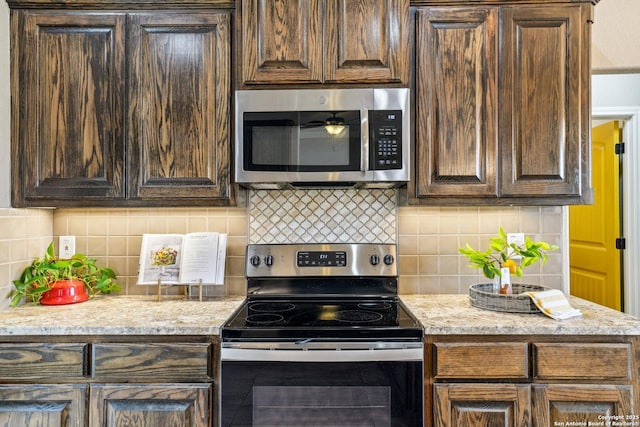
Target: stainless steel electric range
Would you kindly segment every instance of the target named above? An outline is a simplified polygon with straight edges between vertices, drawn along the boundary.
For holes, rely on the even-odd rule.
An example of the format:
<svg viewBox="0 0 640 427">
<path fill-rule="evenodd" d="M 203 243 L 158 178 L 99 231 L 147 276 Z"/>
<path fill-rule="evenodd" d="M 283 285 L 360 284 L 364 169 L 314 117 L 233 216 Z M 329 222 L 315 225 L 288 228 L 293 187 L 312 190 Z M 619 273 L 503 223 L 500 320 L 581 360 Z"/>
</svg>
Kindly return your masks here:
<svg viewBox="0 0 640 427">
<path fill-rule="evenodd" d="M 247 300 L 222 327 L 221 376 L 221 425 L 225 427 L 252 426 L 423 426 L 423 329 L 398 298 L 397 246 L 385 244 L 288 244 L 284 245 L 248 245 L 246 256 Z"/>
</svg>

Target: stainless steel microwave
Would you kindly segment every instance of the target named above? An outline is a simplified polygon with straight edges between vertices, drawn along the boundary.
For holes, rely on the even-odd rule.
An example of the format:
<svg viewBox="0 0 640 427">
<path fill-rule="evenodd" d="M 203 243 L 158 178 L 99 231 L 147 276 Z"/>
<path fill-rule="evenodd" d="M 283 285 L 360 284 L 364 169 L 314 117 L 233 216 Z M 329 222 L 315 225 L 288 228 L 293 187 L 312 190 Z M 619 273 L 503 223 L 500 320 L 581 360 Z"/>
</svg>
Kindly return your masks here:
<svg viewBox="0 0 640 427">
<path fill-rule="evenodd" d="M 280 188 L 288 186 L 324 187 L 339 186 L 392 187 L 409 181 L 409 90 L 405 88 L 360 88 L 356 89 L 316 89 L 254 90 L 236 91 L 235 108 L 235 179 L 237 183 L 257 188 Z"/>
</svg>

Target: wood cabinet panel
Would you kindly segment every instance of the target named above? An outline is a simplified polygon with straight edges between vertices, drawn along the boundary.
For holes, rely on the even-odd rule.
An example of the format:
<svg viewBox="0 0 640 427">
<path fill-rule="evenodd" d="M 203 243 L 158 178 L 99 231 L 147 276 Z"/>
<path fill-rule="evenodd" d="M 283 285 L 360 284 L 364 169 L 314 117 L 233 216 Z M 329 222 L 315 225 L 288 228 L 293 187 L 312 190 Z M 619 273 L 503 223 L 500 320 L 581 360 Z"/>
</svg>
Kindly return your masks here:
<svg viewBox="0 0 640 427">
<path fill-rule="evenodd" d="M 504 427 L 531 426 L 530 393 L 530 385 L 502 384 L 436 384 L 434 396 L 434 426 L 445 427 L 506 426 Z"/>
<path fill-rule="evenodd" d="M 136 420 L 137 424 L 147 426 L 206 427 L 210 426 L 211 394 L 211 384 L 188 384 L 126 385 L 122 384 L 114 385 L 107 385 L 97 384 L 91 386 L 89 403 L 90 407 L 89 427 L 112 427 L 124 425 L 130 425 L 130 420 Z"/>
<path fill-rule="evenodd" d="M 323 51 L 322 47 L 323 10 L 321 0 L 282 0 L 278 1 L 258 0 L 243 0 L 242 5 L 242 36 L 243 44 L 241 48 L 243 63 L 242 71 L 244 84 L 267 83 L 285 83 L 312 82 L 321 83 L 323 76 Z"/>
<path fill-rule="evenodd" d="M 0 385 L 0 425 L 8 427 L 16 426 L 25 427 L 37 427 L 41 426 L 54 427 L 80 427 L 85 426 L 87 390 L 87 385 Z"/>
<path fill-rule="evenodd" d="M 552 426 L 569 421 L 576 423 L 585 423 L 592 422 L 594 426 L 603 421 L 600 417 L 617 415 L 621 416 L 637 414 L 632 405 L 632 386 L 592 385 L 533 385 L 533 415 L 535 427 Z"/>
<path fill-rule="evenodd" d="M 466 7 L 420 7 L 416 9 L 416 99 L 415 178 L 409 185 L 410 203 L 452 205 L 532 205 L 554 205 L 586 203 L 592 199 L 590 172 L 590 56 L 589 51 L 592 4 L 586 2 L 546 5 L 521 5 L 478 2 Z"/>
<path fill-rule="evenodd" d="M 562 6 L 537 7 L 506 7 L 503 12 L 502 58 L 503 66 L 501 73 L 505 88 L 501 94 L 501 138 L 503 142 L 501 193 L 506 196 L 565 195 L 581 195 L 581 158 L 588 153 L 581 153 L 581 110 L 588 107 L 581 98 L 581 86 L 590 83 L 582 81 L 581 59 L 582 39 L 581 6 Z"/>
<path fill-rule="evenodd" d="M 617 344 L 589 343 L 582 344 L 560 343 L 535 343 L 534 348 L 534 378 L 539 379 L 567 379 L 578 380 L 582 379 L 593 380 L 613 381 L 620 380 L 627 381 L 632 379 L 631 364 L 631 343 Z"/>
<path fill-rule="evenodd" d="M 228 14 L 207 13 L 191 14 L 141 13 L 131 15 L 129 21 L 130 60 L 129 147 L 128 166 L 130 199 L 171 199 L 224 198 L 229 196 L 230 128 L 230 34 Z"/>
<path fill-rule="evenodd" d="M 238 52 L 242 59 L 241 70 L 241 83 L 246 85 L 267 84 L 375 83 L 407 83 L 409 79 L 408 43 L 409 39 L 409 0 L 280 0 L 275 2 L 263 0 L 242 0 L 241 27 L 242 42 Z"/>
<path fill-rule="evenodd" d="M 325 75 L 325 82 L 354 82 L 361 81 L 402 82 L 408 80 L 408 63 L 404 53 L 407 46 L 408 25 L 404 18 L 409 16 L 408 9 L 410 3 L 406 0 L 326 0 Z"/>
<path fill-rule="evenodd" d="M 439 343 L 434 343 L 435 351 L 435 364 L 434 371 L 436 379 L 453 378 L 494 379 L 500 378 L 507 379 L 524 379 L 529 377 L 529 352 L 527 343 Z"/>
<path fill-rule="evenodd" d="M 49 206 L 54 199 L 110 199 L 124 196 L 123 102 L 125 98 L 124 85 L 124 14 L 107 14 L 39 12 L 24 11 L 12 15 L 12 92 L 14 111 L 12 118 L 12 174 L 12 201 L 14 206 Z"/>
<path fill-rule="evenodd" d="M 417 196 L 497 196 L 496 168 L 497 152 L 497 120 L 498 108 L 497 99 L 498 79 L 497 42 L 497 8 L 454 9 L 448 8 L 432 8 L 416 11 L 417 34 L 416 49 L 417 96 L 416 157 Z"/>
<path fill-rule="evenodd" d="M 176 344 L 160 343 L 131 344 L 127 343 L 101 343 L 92 345 L 92 376 L 98 378 L 110 377 L 111 382 L 116 378 L 149 382 L 160 382 L 170 380 L 200 380 L 211 376 L 211 344 L 205 343 L 180 343 Z"/>
<path fill-rule="evenodd" d="M 35 343 L 13 344 L 5 343 L 0 346 L 0 380 L 15 381 L 19 382 L 48 379 L 63 379 L 67 381 L 84 377 L 83 365 L 85 360 L 86 344 L 42 343 Z"/>
</svg>

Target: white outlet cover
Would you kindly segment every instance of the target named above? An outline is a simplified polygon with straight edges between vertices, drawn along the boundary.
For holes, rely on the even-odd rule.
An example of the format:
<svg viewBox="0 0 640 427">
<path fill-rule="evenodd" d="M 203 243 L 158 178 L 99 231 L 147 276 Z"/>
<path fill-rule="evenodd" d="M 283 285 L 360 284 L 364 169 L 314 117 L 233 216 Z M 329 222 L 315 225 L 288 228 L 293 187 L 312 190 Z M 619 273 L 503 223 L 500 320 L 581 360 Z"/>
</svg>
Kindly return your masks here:
<svg viewBox="0 0 640 427">
<path fill-rule="evenodd" d="M 516 246 L 520 246 L 525 244 L 525 234 L 523 233 L 507 233 L 507 242 L 510 246 L 513 242 Z M 512 258 L 518 260 L 522 258 L 519 256 L 513 256 Z M 510 248 L 507 255 L 511 255 L 512 251 Z"/>
<path fill-rule="evenodd" d="M 524 245 L 525 241 L 525 234 L 523 233 L 508 233 L 507 236 L 507 243 L 509 244 L 514 243 L 518 246 Z"/>
<path fill-rule="evenodd" d="M 59 245 L 58 250 L 60 258 L 70 258 L 76 253 L 75 248 L 75 236 L 59 236 Z"/>
</svg>

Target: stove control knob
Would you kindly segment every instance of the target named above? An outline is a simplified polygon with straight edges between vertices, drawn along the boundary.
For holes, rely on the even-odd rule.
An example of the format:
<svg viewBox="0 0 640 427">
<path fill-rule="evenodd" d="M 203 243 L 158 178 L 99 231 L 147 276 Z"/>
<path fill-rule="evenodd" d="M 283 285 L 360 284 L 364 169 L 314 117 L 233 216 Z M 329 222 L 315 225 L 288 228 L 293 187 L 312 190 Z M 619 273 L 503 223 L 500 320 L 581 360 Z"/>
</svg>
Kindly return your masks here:
<svg viewBox="0 0 640 427">
<path fill-rule="evenodd" d="M 392 265 L 394 262 L 394 258 L 392 255 L 388 254 L 386 256 L 385 254 L 383 261 L 385 265 Z"/>
<path fill-rule="evenodd" d="M 371 265 L 375 266 L 379 264 L 380 260 L 378 255 L 374 254 L 370 256 L 370 261 Z"/>
<path fill-rule="evenodd" d="M 250 258 L 250 263 L 253 267 L 257 267 L 260 265 L 261 261 L 259 256 L 257 255 L 255 255 Z"/>
<path fill-rule="evenodd" d="M 265 265 L 269 267 L 273 265 L 273 256 L 271 255 L 267 255 L 266 257 L 265 255 L 264 261 Z"/>
</svg>

